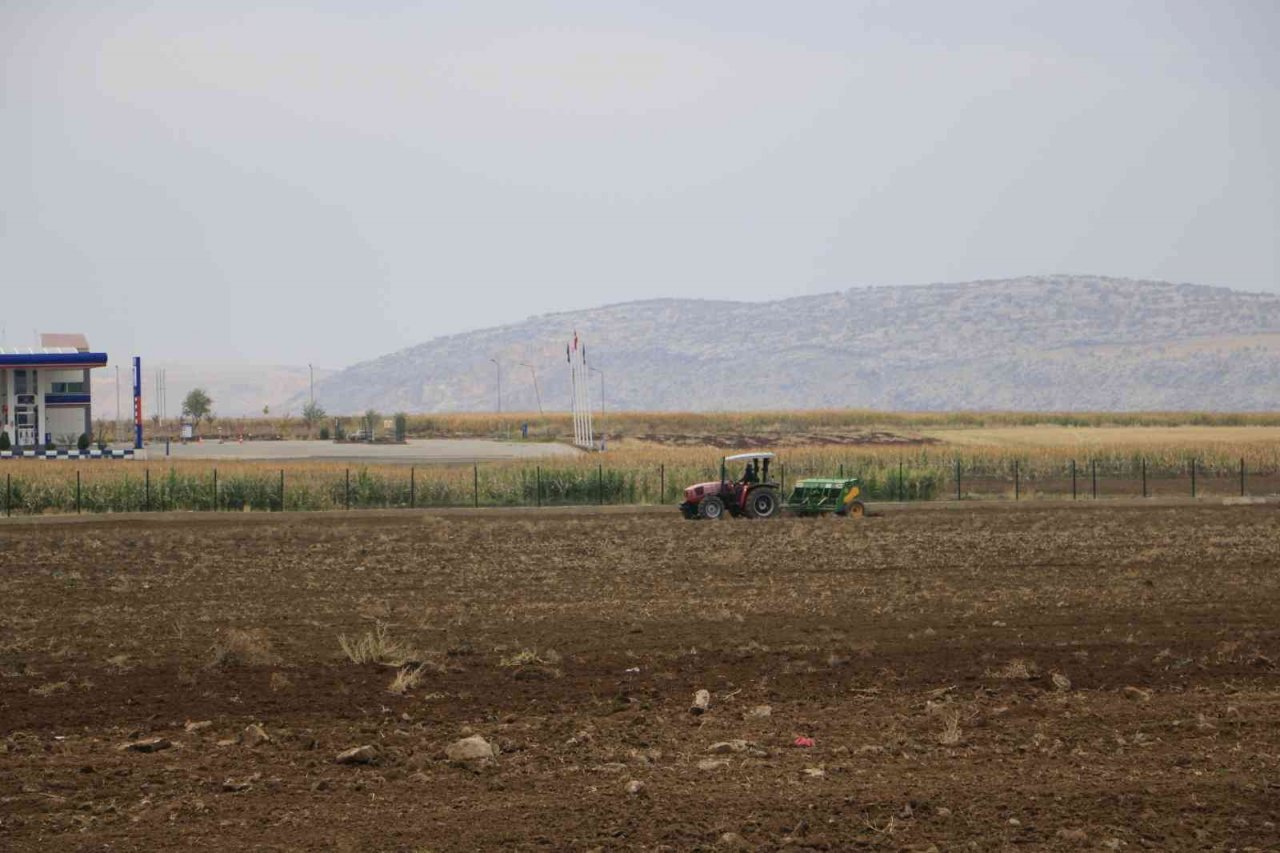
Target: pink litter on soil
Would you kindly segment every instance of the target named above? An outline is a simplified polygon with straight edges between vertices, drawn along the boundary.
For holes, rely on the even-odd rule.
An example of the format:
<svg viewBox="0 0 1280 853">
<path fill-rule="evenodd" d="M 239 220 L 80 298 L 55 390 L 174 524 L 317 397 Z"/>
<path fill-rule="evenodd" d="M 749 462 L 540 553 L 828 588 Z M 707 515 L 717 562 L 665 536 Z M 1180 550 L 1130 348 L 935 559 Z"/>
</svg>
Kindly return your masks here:
<svg viewBox="0 0 1280 853">
<path fill-rule="evenodd" d="M 815 744 L 815 740 L 810 737 L 798 736 L 793 743 L 793 746 L 798 747 L 813 747 Z"/>
</svg>

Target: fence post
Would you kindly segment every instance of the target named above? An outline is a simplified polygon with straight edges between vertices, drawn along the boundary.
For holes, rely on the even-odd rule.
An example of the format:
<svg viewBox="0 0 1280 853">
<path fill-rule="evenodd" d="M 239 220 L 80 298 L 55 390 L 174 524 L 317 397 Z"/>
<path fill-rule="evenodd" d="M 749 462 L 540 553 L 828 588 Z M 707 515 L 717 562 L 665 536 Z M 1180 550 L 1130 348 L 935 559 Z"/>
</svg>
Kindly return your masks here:
<svg viewBox="0 0 1280 853">
<path fill-rule="evenodd" d="M 660 498 L 659 503 L 663 505 L 666 501 L 665 482 L 665 463 L 660 464 Z"/>
<path fill-rule="evenodd" d="M 900 457 L 898 469 L 899 467 L 898 488 L 898 501 L 901 502 L 905 500 L 905 490 L 904 477 L 903 462 Z"/>
<path fill-rule="evenodd" d="M 218 476 L 216 466 L 213 470 L 212 495 L 212 511 L 218 511 Z"/>
<path fill-rule="evenodd" d="M 780 473 L 780 490 L 785 496 L 786 492 L 785 483 L 786 485 L 786 474 L 785 463 L 779 463 Z"/>
<path fill-rule="evenodd" d="M 473 503 L 474 507 L 478 508 L 478 461 L 473 460 Z"/>
<path fill-rule="evenodd" d="M 1243 457 L 1240 460 L 1240 496 L 1245 497 L 1245 461 Z"/>
<path fill-rule="evenodd" d="M 1092 497 L 1095 501 L 1097 498 L 1097 476 L 1096 459 L 1092 459 L 1091 462 L 1092 486 Z"/>
<path fill-rule="evenodd" d="M 344 503 L 346 510 L 350 510 L 350 471 L 348 467 L 345 471 Z"/>
<path fill-rule="evenodd" d="M 1191 496 L 1194 500 L 1196 496 L 1196 460 L 1194 455 L 1191 460 Z"/>
<path fill-rule="evenodd" d="M 410 489 L 410 508 L 413 509 L 416 505 L 416 470 L 415 466 L 411 466 Z"/>
<path fill-rule="evenodd" d="M 842 461 L 839 466 L 839 478 L 844 480 L 844 464 Z"/>
<path fill-rule="evenodd" d="M 1141 459 L 1142 498 L 1148 498 L 1147 479 L 1147 469 L 1145 457 Z"/>
<path fill-rule="evenodd" d="M 603 505 L 604 501 L 603 478 L 603 468 L 602 463 L 599 463 L 598 468 L 598 504 Z"/>
<path fill-rule="evenodd" d="M 285 509 L 285 472 L 283 467 L 280 472 L 279 489 L 279 511 L 283 512 Z"/>
<path fill-rule="evenodd" d="M 1073 501 L 1077 499 L 1077 470 L 1076 461 L 1072 458 L 1071 463 L 1072 491 L 1072 497 Z"/>
<path fill-rule="evenodd" d="M 956 479 L 956 500 L 962 500 L 961 473 L 961 465 L 958 456 L 955 461 Z"/>
<path fill-rule="evenodd" d="M 6 515 L 11 517 L 11 474 L 6 472 Z"/>
<path fill-rule="evenodd" d="M 81 497 L 81 474 L 80 470 L 77 470 L 76 505 L 76 510 L 77 514 L 81 513 L 82 502 Z"/>
<path fill-rule="evenodd" d="M 1015 489 L 1015 501 L 1020 500 L 1020 477 L 1019 462 L 1016 458 L 1014 461 Z"/>
</svg>

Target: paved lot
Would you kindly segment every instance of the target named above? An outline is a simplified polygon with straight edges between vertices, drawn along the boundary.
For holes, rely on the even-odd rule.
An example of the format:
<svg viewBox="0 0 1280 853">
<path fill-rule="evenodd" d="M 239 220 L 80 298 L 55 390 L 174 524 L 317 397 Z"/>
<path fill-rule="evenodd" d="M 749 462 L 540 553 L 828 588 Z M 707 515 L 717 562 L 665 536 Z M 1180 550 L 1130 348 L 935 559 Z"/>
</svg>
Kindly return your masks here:
<svg viewBox="0 0 1280 853">
<path fill-rule="evenodd" d="M 207 439 L 201 443 L 172 443 L 169 447 L 169 459 L 249 460 L 290 460 L 319 459 L 333 461 L 420 464 L 573 456 L 580 451 L 567 445 L 544 442 L 498 441 L 475 439 L 445 439 L 411 440 L 404 445 L 344 443 L 296 440 L 276 441 L 221 442 Z M 164 442 L 148 445 L 147 456 L 151 459 L 164 459 L 166 451 Z"/>
</svg>

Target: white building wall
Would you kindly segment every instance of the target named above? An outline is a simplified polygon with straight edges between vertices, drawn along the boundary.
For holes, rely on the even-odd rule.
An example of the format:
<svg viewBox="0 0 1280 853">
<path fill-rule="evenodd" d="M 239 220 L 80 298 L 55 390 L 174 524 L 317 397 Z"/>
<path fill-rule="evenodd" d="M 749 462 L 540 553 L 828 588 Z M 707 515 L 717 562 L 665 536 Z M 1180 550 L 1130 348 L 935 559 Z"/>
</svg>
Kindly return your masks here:
<svg viewBox="0 0 1280 853">
<path fill-rule="evenodd" d="M 80 407 L 49 407 L 41 405 L 42 433 L 38 440 L 42 443 L 45 435 L 50 435 L 57 445 L 74 447 L 79 437 L 84 431 L 84 409 Z M 42 404 L 47 395 L 54 393 L 53 388 L 54 383 L 80 383 L 84 381 L 84 369 L 64 370 L 43 369 L 39 371 L 40 399 Z"/>
</svg>

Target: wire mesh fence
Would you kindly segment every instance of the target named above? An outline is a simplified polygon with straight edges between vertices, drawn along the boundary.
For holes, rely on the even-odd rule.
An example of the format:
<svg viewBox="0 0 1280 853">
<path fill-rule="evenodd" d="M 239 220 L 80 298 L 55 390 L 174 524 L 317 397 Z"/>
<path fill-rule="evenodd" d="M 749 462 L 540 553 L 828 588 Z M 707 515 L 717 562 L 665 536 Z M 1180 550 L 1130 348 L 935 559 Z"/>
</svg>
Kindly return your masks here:
<svg viewBox="0 0 1280 853">
<path fill-rule="evenodd" d="M 4 473 L 3 511 L 7 515 L 168 511 L 290 511 L 394 508 L 677 504 L 690 484 L 720 480 L 722 473 L 718 461 L 646 464 L 613 464 L 605 457 L 589 463 L 519 465 L 506 462 L 405 468 L 344 468 L 323 463 L 272 468 L 261 465 L 198 468 L 124 462 L 89 463 L 48 462 L 14 466 Z M 1071 458 L 1049 456 L 963 457 L 922 451 L 893 458 L 882 454 L 796 454 L 777 461 L 770 475 L 785 496 L 798 480 L 808 477 L 857 477 L 865 501 L 1006 500 L 1261 496 L 1280 495 L 1280 458 L 1231 459 L 1219 454 L 1183 458 L 1134 454 Z"/>
</svg>

